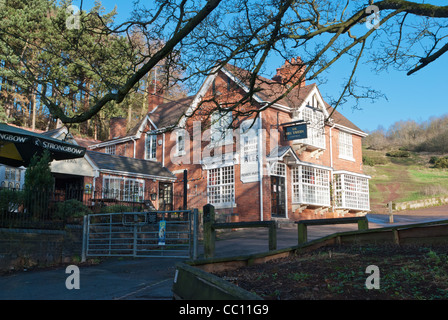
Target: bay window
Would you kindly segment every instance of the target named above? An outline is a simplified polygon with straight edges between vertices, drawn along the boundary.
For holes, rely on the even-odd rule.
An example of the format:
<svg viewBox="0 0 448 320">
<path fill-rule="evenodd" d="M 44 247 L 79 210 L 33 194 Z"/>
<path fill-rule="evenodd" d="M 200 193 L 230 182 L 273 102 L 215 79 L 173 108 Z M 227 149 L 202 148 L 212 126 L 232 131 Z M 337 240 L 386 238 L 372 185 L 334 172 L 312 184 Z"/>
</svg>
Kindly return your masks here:
<svg viewBox="0 0 448 320">
<path fill-rule="evenodd" d="M 369 187 L 368 178 L 364 176 L 360 176 L 346 173 L 335 173 L 334 177 L 335 191 L 335 207 L 341 209 L 366 210 L 370 210 L 369 197 Z"/>
<path fill-rule="evenodd" d="M 314 205 L 325 206 L 330 206 L 330 171 L 325 169 L 315 167 L 299 165 L 293 168 L 292 173 L 293 199 L 293 203 L 297 203 Z"/>
</svg>

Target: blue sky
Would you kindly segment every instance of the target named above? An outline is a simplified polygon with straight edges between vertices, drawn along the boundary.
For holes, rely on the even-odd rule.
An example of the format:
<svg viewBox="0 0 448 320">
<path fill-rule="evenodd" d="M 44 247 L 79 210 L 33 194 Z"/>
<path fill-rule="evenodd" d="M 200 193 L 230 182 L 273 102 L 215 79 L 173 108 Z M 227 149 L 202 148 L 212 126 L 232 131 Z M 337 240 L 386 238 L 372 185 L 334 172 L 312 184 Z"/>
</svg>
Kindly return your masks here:
<svg viewBox="0 0 448 320">
<path fill-rule="evenodd" d="M 388 100 L 380 99 L 372 103 L 366 100 L 360 105 L 361 110 L 353 109 L 349 103 L 338 108 L 338 110 L 360 128 L 366 131 L 372 131 L 382 126 L 386 129 L 395 122 L 402 120 L 414 120 L 418 122 L 426 121 L 433 117 L 439 117 L 448 113 L 448 103 L 446 97 L 448 89 L 447 73 L 448 69 L 448 56 L 446 55 L 411 76 L 407 76 L 405 72 L 391 71 L 378 74 L 371 72 L 369 67 L 362 67 L 356 76 L 360 85 L 371 86 L 385 95 Z M 341 74 L 343 78 L 348 77 L 347 70 L 352 67 L 340 64 L 333 67 L 331 73 L 327 74 L 327 84 L 319 86 L 321 93 L 325 96 L 330 95 L 336 99 L 341 90 Z M 116 6 L 118 14 L 116 22 L 124 21 L 129 17 L 133 4 L 133 0 L 103 0 L 102 3 L 108 13 Z M 94 0 L 84 0 L 82 9 L 87 11 L 92 7 Z M 270 63 L 274 66 L 279 67 L 283 64 L 284 60 L 274 60 Z M 81 0 L 76 0 L 72 2 L 79 7 Z"/>
</svg>

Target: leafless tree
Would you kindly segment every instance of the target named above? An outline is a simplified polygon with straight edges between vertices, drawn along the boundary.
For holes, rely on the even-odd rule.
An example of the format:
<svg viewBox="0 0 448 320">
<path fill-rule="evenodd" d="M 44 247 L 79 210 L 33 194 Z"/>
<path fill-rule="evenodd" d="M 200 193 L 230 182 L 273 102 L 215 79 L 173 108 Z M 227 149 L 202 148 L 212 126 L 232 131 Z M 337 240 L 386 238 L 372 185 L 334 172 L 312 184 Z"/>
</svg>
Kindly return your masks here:
<svg viewBox="0 0 448 320">
<path fill-rule="evenodd" d="M 52 114 L 66 123 L 79 123 L 90 119 L 110 102 L 120 103 L 160 61 L 166 61 L 164 76 L 172 83 L 181 83 L 195 91 L 203 77 L 224 67 L 229 63 L 245 71 L 243 75 L 248 86 L 247 94 L 228 108 L 235 110 L 237 106 L 251 101 L 254 94 L 263 90 L 260 79 L 273 55 L 287 60 L 300 56 L 302 60 L 297 60 L 303 73 L 294 76 L 279 94 L 262 108 L 268 108 L 274 103 L 296 92 L 303 80 L 319 82 L 325 81 L 325 72 L 339 61 L 347 63 L 347 80 L 341 84 L 341 94 L 328 102 L 334 109 L 351 99 L 377 99 L 380 95 L 373 86 L 361 87 L 356 80 L 356 72 L 360 64 L 371 63 L 373 70 L 378 71 L 394 68 L 405 71 L 411 75 L 434 62 L 448 50 L 447 32 L 448 20 L 448 6 L 431 5 L 422 1 L 386 0 L 382 1 L 328 0 L 263 0 L 259 1 L 239 0 L 156 0 L 150 8 L 144 8 L 144 1 L 136 4 L 132 18 L 117 26 L 108 26 L 108 33 L 130 37 L 137 29 L 152 50 L 141 51 L 138 63 L 133 63 L 130 75 L 121 83 L 117 84 L 110 90 L 92 100 L 88 108 L 71 115 L 66 114 L 56 101 L 48 97 L 45 102 Z"/>
</svg>

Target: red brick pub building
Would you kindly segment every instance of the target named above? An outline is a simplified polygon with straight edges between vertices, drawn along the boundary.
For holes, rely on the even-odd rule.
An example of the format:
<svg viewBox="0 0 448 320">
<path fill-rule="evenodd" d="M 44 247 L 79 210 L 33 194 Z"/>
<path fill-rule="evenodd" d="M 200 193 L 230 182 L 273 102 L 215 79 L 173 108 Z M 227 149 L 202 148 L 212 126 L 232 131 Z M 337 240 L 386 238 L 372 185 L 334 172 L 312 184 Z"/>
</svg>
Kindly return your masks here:
<svg viewBox="0 0 448 320">
<path fill-rule="evenodd" d="M 369 210 L 369 177 L 363 173 L 361 140 L 366 134 L 336 110 L 329 106 L 323 99 L 317 85 L 301 83 L 285 98 L 277 100 L 287 89 L 289 80 L 295 81 L 294 75 L 301 76 L 296 63 L 301 60 L 285 61 L 273 79 L 257 77 L 256 90 L 252 103 L 240 105 L 237 111 L 246 115 L 235 118 L 236 112 L 227 111 L 226 107 L 231 105 L 248 92 L 247 71 L 229 65 L 209 75 L 196 95 L 171 102 L 151 105 L 147 116 L 134 128 L 125 133 L 125 123 L 118 121 L 114 126 L 114 131 L 112 139 L 90 147 L 95 151 L 106 152 L 158 162 L 178 177 L 175 183 L 163 182 L 163 192 L 184 195 L 184 171 L 187 171 L 187 204 L 189 208 L 202 208 L 206 203 L 214 204 L 219 221 L 265 221 L 275 219 L 283 221 L 365 215 Z M 307 123 L 307 136 L 294 139 L 286 138 L 287 127 Z M 183 197 L 170 197 L 175 210 L 183 207 Z M 222 111 L 208 112 L 218 104 Z M 268 108 L 264 108 L 266 103 L 277 101 Z M 233 130 L 227 129 L 231 122 Z"/>
</svg>

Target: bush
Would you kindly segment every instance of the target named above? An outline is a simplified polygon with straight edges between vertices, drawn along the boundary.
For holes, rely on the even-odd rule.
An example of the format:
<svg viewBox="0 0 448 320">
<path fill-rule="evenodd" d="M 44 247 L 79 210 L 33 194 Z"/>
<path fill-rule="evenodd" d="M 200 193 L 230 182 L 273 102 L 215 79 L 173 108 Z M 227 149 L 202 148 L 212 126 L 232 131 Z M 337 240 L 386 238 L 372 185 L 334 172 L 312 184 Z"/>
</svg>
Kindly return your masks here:
<svg viewBox="0 0 448 320">
<path fill-rule="evenodd" d="M 439 158 L 435 156 L 432 156 L 429 161 L 430 164 L 435 164 L 436 162 Z"/>
<path fill-rule="evenodd" d="M 101 208 L 101 213 L 108 213 L 127 212 L 131 212 L 136 211 L 138 210 L 134 210 L 135 208 L 131 206 L 123 205 L 108 205 L 110 206 L 105 206 Z"/>
<path fill-rule="evenodd" d="M 17 211 L 19 208 L 23 203 L 23 199 L 24 195 L 23 191 L 17 190 L 5 189 L 1 189 L 0 192 L 0 213 L 8 213 Z"/>
<path fill-rule="evenodd" d="M 441 195 L 447 194 L 448 192 L 446 188 L 440 185 L 427 185 L 429 186 L 425 186 L 420 190 L 420 194 L 421 194 L 427 197 L 431 197 Z"/>
<path fill-rule="evenodd" d="M 75 199 L 71 199 L 63 202 L 57 203 L 56 211 L 55 213 L 55 217 L 60 219 L 69 218 L 73 218 L 82 217 L 87 214 L 91 213 L 88 207 L 81 202 L 81 201 Z"/>
<path fill-rule="evenodd" d="M 411 155 L 412 154 L 408 151 L 402 150 L 394 150 L 396 151 L 391 151 L 386 153 L 386 156 L 393 157 L 410 157 Z"/>
<path fill-rule="evenodd" d="M 448 157 L 444 157 L 440 158 L 439 157 L 436 161 L 435 159 L 434 166 L 436 168 L 448 168 Z"/>
<path fill-rule="evenodd" d="M 388 160 L 386 158 L 378 156 L 367 156 L 365 154 L 362 158 L 363 162 L 364 165 L 373 166 L 378 165 L 387 164 Z"/>
</svg>

